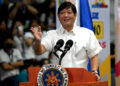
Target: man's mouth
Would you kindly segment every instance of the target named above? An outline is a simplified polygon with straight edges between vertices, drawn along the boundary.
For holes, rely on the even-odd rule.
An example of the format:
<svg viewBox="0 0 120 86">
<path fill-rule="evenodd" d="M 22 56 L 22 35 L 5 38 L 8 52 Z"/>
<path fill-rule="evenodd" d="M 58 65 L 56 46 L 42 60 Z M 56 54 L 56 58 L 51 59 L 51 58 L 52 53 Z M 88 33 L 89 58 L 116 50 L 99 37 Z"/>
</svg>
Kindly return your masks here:
<svg viewBox="0 0 120 86">
<path fill-rule="evenodd" d="M 66 18 L 65 20 L 64 18 L 64 22 L 66 22 L 70 20 L 71 19 Z"/>
</svg>

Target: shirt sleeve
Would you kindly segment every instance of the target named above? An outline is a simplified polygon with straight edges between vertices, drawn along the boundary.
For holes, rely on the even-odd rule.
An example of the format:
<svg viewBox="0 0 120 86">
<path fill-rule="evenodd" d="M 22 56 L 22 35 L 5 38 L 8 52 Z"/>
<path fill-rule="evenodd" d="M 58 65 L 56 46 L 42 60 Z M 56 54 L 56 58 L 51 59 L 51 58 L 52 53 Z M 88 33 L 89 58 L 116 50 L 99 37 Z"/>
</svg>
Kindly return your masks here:
<svg viewBox="0 0 120 86">
<path fill-rule="evenodd" d="M 91 58 L 96 55 L 99 54 L 99 53 L 102 49 L 100 45 L 93 32 L 91 30 L 87 44 L 87 53 L 89 57 L 90 58 Z"/>
<path fill-rule="evenodd" d="M 53 44 L 54 46 L 53 42 L 53 38 L 54 36 L 52 35 L 56 34 L 52 31 L 48 31 L 50 32 L 47 32 L 46 36 L 42 38 L 42 41 L 41 42 L 45 47 L 47 51 L 52 51 L 53 49 Z"/>
<path fill-rule="evenodd" d="M 4 53 L 1 51 L 0 52 L 0 63 L 5 63 L 3 62 L 8 63 L 9 62 L 5 57 Z"/>
</svg>

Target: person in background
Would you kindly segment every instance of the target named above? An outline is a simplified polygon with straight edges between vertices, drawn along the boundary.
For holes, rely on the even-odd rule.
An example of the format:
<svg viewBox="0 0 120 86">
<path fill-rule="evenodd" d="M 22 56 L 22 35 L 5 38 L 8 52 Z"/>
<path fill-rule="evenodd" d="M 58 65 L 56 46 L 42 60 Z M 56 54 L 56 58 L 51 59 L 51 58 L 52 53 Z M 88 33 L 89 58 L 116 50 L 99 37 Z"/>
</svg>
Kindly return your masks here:
<svg viewBox="0 0 120 86">
<path fill-rule="evenodd" d="M 34 37 L 32 33 L 30 32 L 25 32 L 24 37 L 24 58 L 25 60 L 29 59 L 27 60 L 31 59 L 35 59 L 36 56 L 35 55 L 33 47 Z"/>
<path fill-rule="evenodd" d="M 49 13 L 51 10 L 49 8 L 51 1 L 52 0 L 35 0 L 36 3 L 35 6 L 38 11 L 38 19 L 40 22 L 41 27 L 45 29 L 47 29 L 48 25 L 48 19 Z M 44 8 L 44 9 L 43 10 L 43 8 Z"/>
<path fill-rule="evenodd" d="M 12 24 L 11 28 L 13 26 L 15 21 L 18 20 L 22 22 L 25 26 L 26 31 L 29 27 L 29 24 L 32 19 L 37 18 L 38 14 L 38 10 L 34 7 L 36 6 L 33 6 L 34 2 L 34 0 L 15 0 L 17 1 L 13 3 L 14 2 L 10 2 L 12 3 L 12 6 L 10 6 L 9 11 L 8 9 L 9 13 L 8 17 L 11 21 L 12 19 Z"/>
<path fill-rule="evenodd" d="M 12 31 L 13 40 L 14 40 L 16 48 L 19 49 L 19 50 L 21 53 L 23 57 L 23 50 L 24 52 L 23 44 L 24 38 L 23 40 L 24 30 L 24 26 L 21 21 L 16 21 Z"/>
<path fill-rule="evenodd" d="M 36 64 L 36 57 L 33 46 L 34 41 L 34 37 L 32 33 L 30 32 L 25 32 L 24 37 L 24 44 L 23 45 L 24 49 L 23 56 L 24 64 L 25 64 L 23 68 L 24 69 L 28 70 L 29 67 L 37 65 Z"/>
<path fill-rule="evenodd" d="M 113 42 L 110 43 L 110 48 L 111 60 L 111 75 L 112 83 L 111 81 L 112 86 L 115 86 L 115 43 Z"/>
<path fill-rule="evenodd" d="M 4 39 L 6 36 L 7 31 L 6 28 L 6 23 L 4 21 L 0 21 L 0 49 L 3 48 L 3 41 L 6 39 Z"/>
<path fill-rule="evenodd" d="M 27 81 L 27 77 L 28 78 L 26 74 L 20 71 L 19 68 L 23 66 L 24 64 L 23 59 L 22 61 L 22 56 L 19 50 L 15 48 L 14 49 L 15 44 L 12 38 L 8 37 L 8 39 L 7 37 L 4 43 L 4 49 L 3 47 L 0 51 L 0 86 L 19 86 L 19 82 L 22 82 Z M 21 77 L 22 75 L 22 79 Z"/>
<path fill-rule="evenodd" d="M 4 28 L 8 26 L 6 25 L 8 20 L 8 4 L 9 6 L 8 0 L 0 0 L 0 29 L 6 30 L 5 29 L 7 28 Z"/>
<path fill-rule="evenodd" d="M 0 49 L 4 47 L 2 46 L 3 44 L 4 38 L 6 35 L 7 27 L 8 13 L 8 3 L 9 5 L 8 0 L 0 0 Z"/>
<path fill-rule="evenodd" d="M 56 13 L 55 11 L 56 9 L 55 0 L 50 0 L 49 11 L 50 9 L 49 14 L 47 20 L 47 29 L 50 30 L 54 30 L 56 27 L 56 15 L 55 17 Z"/>
<path fill-rule="evenodd" d="M 99 58 L 98 58 L 98 55 L 102 49 L 101 46 L 99 44 L 94 34 L 91 30 L 88 29 L 83 27 L 81 27 L 74 25 L 75 20 L 77 15 L 77 11 L 76 8 L 74 4 L 72 4 L 71 2 L 65 2 L 61 4 L 60 7 L 58 8 L 58 18 L 59 18 L 60 22 L 62 24 L 62 27 L 58 29 L 50 31 L 47 33 L 47 35 L 42 39 L 42 32 L 41 32 L 41 27 L 39 25 L 38 30 L 35 29 L 35 28 L 31 27 L 31 30 L 32 31 L 35 38 L 35 45 L 34 45 L 34 48 L 37 55 L 43 54 L 45 52 L 47 51 L 53 52 L 54 54 L 52 59 L 53 59 L 53 62 L 54 64 L 59 64 L 60 61 L 61 61 L 61 64 L 60 65 L 62 65 L 63 67 L 78 67 L 78 68 L 84 68 L 87 69 L 87 64 L 88 64 L 88 56 L 90 58 L 90 61 L 91 61 L 91 69 L 93 74 L 95 75 L 97 80 L 100 80 L 100 76 L 98 75 L 97 70 L 98 69 L 98 65 L 99 65 Z M 57 45 L 57 42 L 59 42 L 60 41 L 60 44 L 59 45 Z M 58 50 L 55 46 L 57 45 L 57 46 L 59 46 Z M 59 46 L 59 45 L 62 45 L 63 44 L 63 46 Z"/>
<path fill-rule="evenodd" d="M 42 67 L 46 65 L 50 64 L 50 63 L 49 59 L 43 58 L 45 59 L 42 59 L 39 63 L 41 68 Z"/>
</svg>

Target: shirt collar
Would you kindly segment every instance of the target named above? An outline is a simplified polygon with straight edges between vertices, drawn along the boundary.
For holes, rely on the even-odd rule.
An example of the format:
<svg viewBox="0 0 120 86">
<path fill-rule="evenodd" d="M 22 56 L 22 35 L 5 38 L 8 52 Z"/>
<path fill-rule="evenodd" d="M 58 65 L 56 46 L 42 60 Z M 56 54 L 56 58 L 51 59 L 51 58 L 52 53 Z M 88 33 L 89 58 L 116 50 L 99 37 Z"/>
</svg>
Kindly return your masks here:
<svg viewBox="0 0 120 86">
<path fill-rule="evenodd" d="M 62 34 L 69 33 L 73 33 L 73 35 L 76 35 L 77 33 L 77 26 L 75 24 L 71 32 L 67 32 L 67 30 L 62 27 L 59 29 L 59 32 Z"/>
</svg>

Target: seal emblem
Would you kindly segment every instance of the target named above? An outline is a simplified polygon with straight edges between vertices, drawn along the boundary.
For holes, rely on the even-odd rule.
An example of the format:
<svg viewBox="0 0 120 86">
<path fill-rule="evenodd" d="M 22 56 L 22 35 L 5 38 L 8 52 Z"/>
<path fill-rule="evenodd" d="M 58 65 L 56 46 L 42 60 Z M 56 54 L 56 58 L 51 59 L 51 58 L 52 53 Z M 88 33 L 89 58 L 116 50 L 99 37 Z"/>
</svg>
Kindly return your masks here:
<svg viewBox="0 0 120 86">
<path fill-rule="evenodd" d="M 39 72 L 38 75 L 37 79 L 38 85 L 39 86 L 68 86 L 68 77 L 67 73 L 65 69 L 59 65 L 51 64 L 47 65 L 46 65 L 43 67 L 42 68 Z"/>
</svg>

